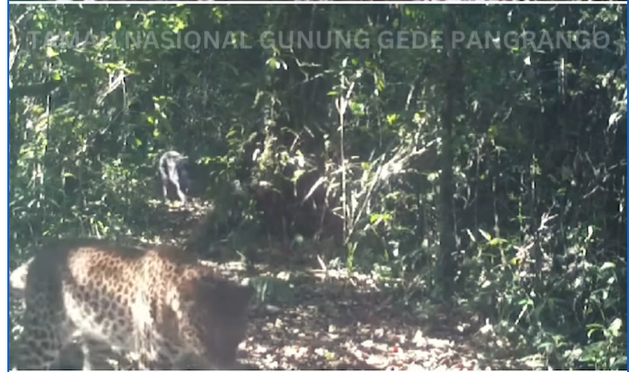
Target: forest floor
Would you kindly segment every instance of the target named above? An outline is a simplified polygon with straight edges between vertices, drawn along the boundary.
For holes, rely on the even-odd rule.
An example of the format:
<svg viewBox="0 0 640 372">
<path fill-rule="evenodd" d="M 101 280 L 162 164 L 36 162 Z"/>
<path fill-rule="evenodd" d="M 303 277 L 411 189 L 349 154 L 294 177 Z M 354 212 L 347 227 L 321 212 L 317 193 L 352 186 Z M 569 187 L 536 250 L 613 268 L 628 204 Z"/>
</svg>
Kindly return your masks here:
<svg viewBox="0 0 640 372">
<path fill-rule="evenodd" d="M 248 268 L 240 254 L 220 243 L 215 249 L 225 251 L 228 258 L 204 261 L 235 279 L 249 277 L 257 288 L 259 301 L 252 307 L 246 341 L 240 345 L 239 360 L 244 369 L 277 370 L 324 370 L 459 370 L 544 369 L 544 362 L 516 357 L 507 341 L 496 336 L 491 326 L 473 316 L 436 305 L 429 306 L 428 314 L 419 314 L 400 304 L 404 302 L 395 291 L 385 289 L 384 284 L 367 274 L 327 269 L 320 251 L 303 245 L 295 249 L 274 242 L 263 244 L 259 251 L 252 254 L 252 264 Z M 188 231 L 203 214 L 177 207 L 172 231 Z"/>
</svg>

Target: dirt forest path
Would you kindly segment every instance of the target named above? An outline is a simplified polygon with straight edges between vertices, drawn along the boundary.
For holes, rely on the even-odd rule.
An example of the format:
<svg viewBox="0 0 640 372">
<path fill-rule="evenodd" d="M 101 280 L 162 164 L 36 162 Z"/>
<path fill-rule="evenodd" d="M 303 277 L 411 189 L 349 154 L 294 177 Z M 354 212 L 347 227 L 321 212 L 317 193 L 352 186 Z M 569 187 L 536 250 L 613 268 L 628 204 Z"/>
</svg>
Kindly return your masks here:
<svg viewBox="0 0 640 372">
<path fill-rule="evenodd" d="M 221 244 L 217 247 L 226 258 L 202 260 L 207 264 L 215 266 L 226 275 L 234 279 L 249 278 L 256 289 L 256 301 L 252 307 L 246 341 L 240 345 L 239 360 L 245 369 L 268 370 L 330 369 L 347 370 L 462 370 L 537 369 L 543 365 L 517 362 L 507 346 L 495 340 L 490 327 L 481 327 L 480 321 L 461 313 L 435 305 L 426 314 L 418 315 L 402 305 L 403 299 L 370 276 L 356 273 L 348 274 L 346 270 L 326 270 L 317 256 L 304 249 L 285 249 L 272 242 L 265 245 L 255 256 L 249 268 L 233 250 Z M 206 206 L 196 204 L 187 209 L 178 206 L 170 214 L 170 235 L 162 239 L 183 245 L 187 238 L 186 233 L 176 238 L 176 232 L 188 232 L 202 219 Z"/>
</svg>

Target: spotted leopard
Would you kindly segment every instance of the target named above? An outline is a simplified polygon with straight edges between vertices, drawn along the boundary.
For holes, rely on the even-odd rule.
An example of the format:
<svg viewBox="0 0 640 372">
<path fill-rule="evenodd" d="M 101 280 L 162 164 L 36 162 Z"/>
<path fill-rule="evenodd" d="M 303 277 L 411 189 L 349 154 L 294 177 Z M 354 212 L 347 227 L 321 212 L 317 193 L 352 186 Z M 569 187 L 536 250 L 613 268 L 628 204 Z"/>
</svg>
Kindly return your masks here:
<svg viewBox="0 0 640 372">
<path fill-rule="evenodd" d="M 236 352 L 246 333 L 248 307 L 252 292 L 249 286 L 240 285 L 221 277 L 210 267 L 202 265 L 184 252 L 170 248 L 159 248 L 143 251 L 96 239 L 56 240 L 42 247 L 28 265 L 22 292 L 11 291 L 13 296 L 22 295 L 25 305 L 23 330 L 9 354 L 19 369 L 49 369 L 57 363 L 64 348 L 74 342 L 81 342 L 85 360 L 92 349 L 86 345 L 102 343 L 128 355 L 130 359 L 137 360 L 138 369 L 170 369 L 175 368 L 206 369 L 233 368 L 236 364 Z"/>
</svg>

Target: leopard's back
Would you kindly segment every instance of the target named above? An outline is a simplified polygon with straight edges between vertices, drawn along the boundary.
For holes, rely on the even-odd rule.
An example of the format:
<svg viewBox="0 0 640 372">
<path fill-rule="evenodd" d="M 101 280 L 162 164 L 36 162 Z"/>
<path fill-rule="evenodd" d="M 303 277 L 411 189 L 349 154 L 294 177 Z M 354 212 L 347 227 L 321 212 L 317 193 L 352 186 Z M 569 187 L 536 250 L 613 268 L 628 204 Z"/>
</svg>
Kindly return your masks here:
<svg viewBox="0 0 640 372">
<path fill-rule="evenodd" d="M 27 275 L 27 284 L 25 290 L 25 301 L 27 308 L 48 309 L 48 313 L 56 318 L 67 318 L 67 323 L 72 323 L 76 330 L 86 335 L 112 344 L 117 347 L 126 348 L 134 347 L 130 341 L 134 326 L 131 308 L 134 304 L 136 294 L 144 283 L 143 273 L 141 269 L 145 251 L 119 247 L 112 243 L 97 240 L 83 239 L 70 241 L 63 240 L 54 245 L 46 247 L 33 261 Z"/>
</svg>

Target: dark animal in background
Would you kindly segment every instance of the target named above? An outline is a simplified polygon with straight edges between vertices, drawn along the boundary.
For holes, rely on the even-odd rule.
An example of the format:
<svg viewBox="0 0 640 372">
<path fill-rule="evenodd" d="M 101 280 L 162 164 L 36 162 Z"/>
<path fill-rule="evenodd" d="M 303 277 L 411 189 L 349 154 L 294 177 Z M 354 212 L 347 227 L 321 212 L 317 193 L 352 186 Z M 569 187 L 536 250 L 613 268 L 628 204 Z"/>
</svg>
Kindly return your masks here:
<svg viewBox="0 0 640 372">
<path fill-rule="evenodd" d="M 169 188 L 174 189 L 178 197 L 184 205 L 187 201 L 187 195 L 192 187 L 193 183 L 191 167 L 192 168 L 190 161 L 187 157 L 175 151 L 166 151 L 161 157 L 159 163 L 159 168 L 161 176 L 163 189 L 163 195 L 166 200 L 168 198 Z"/>
</svg>

